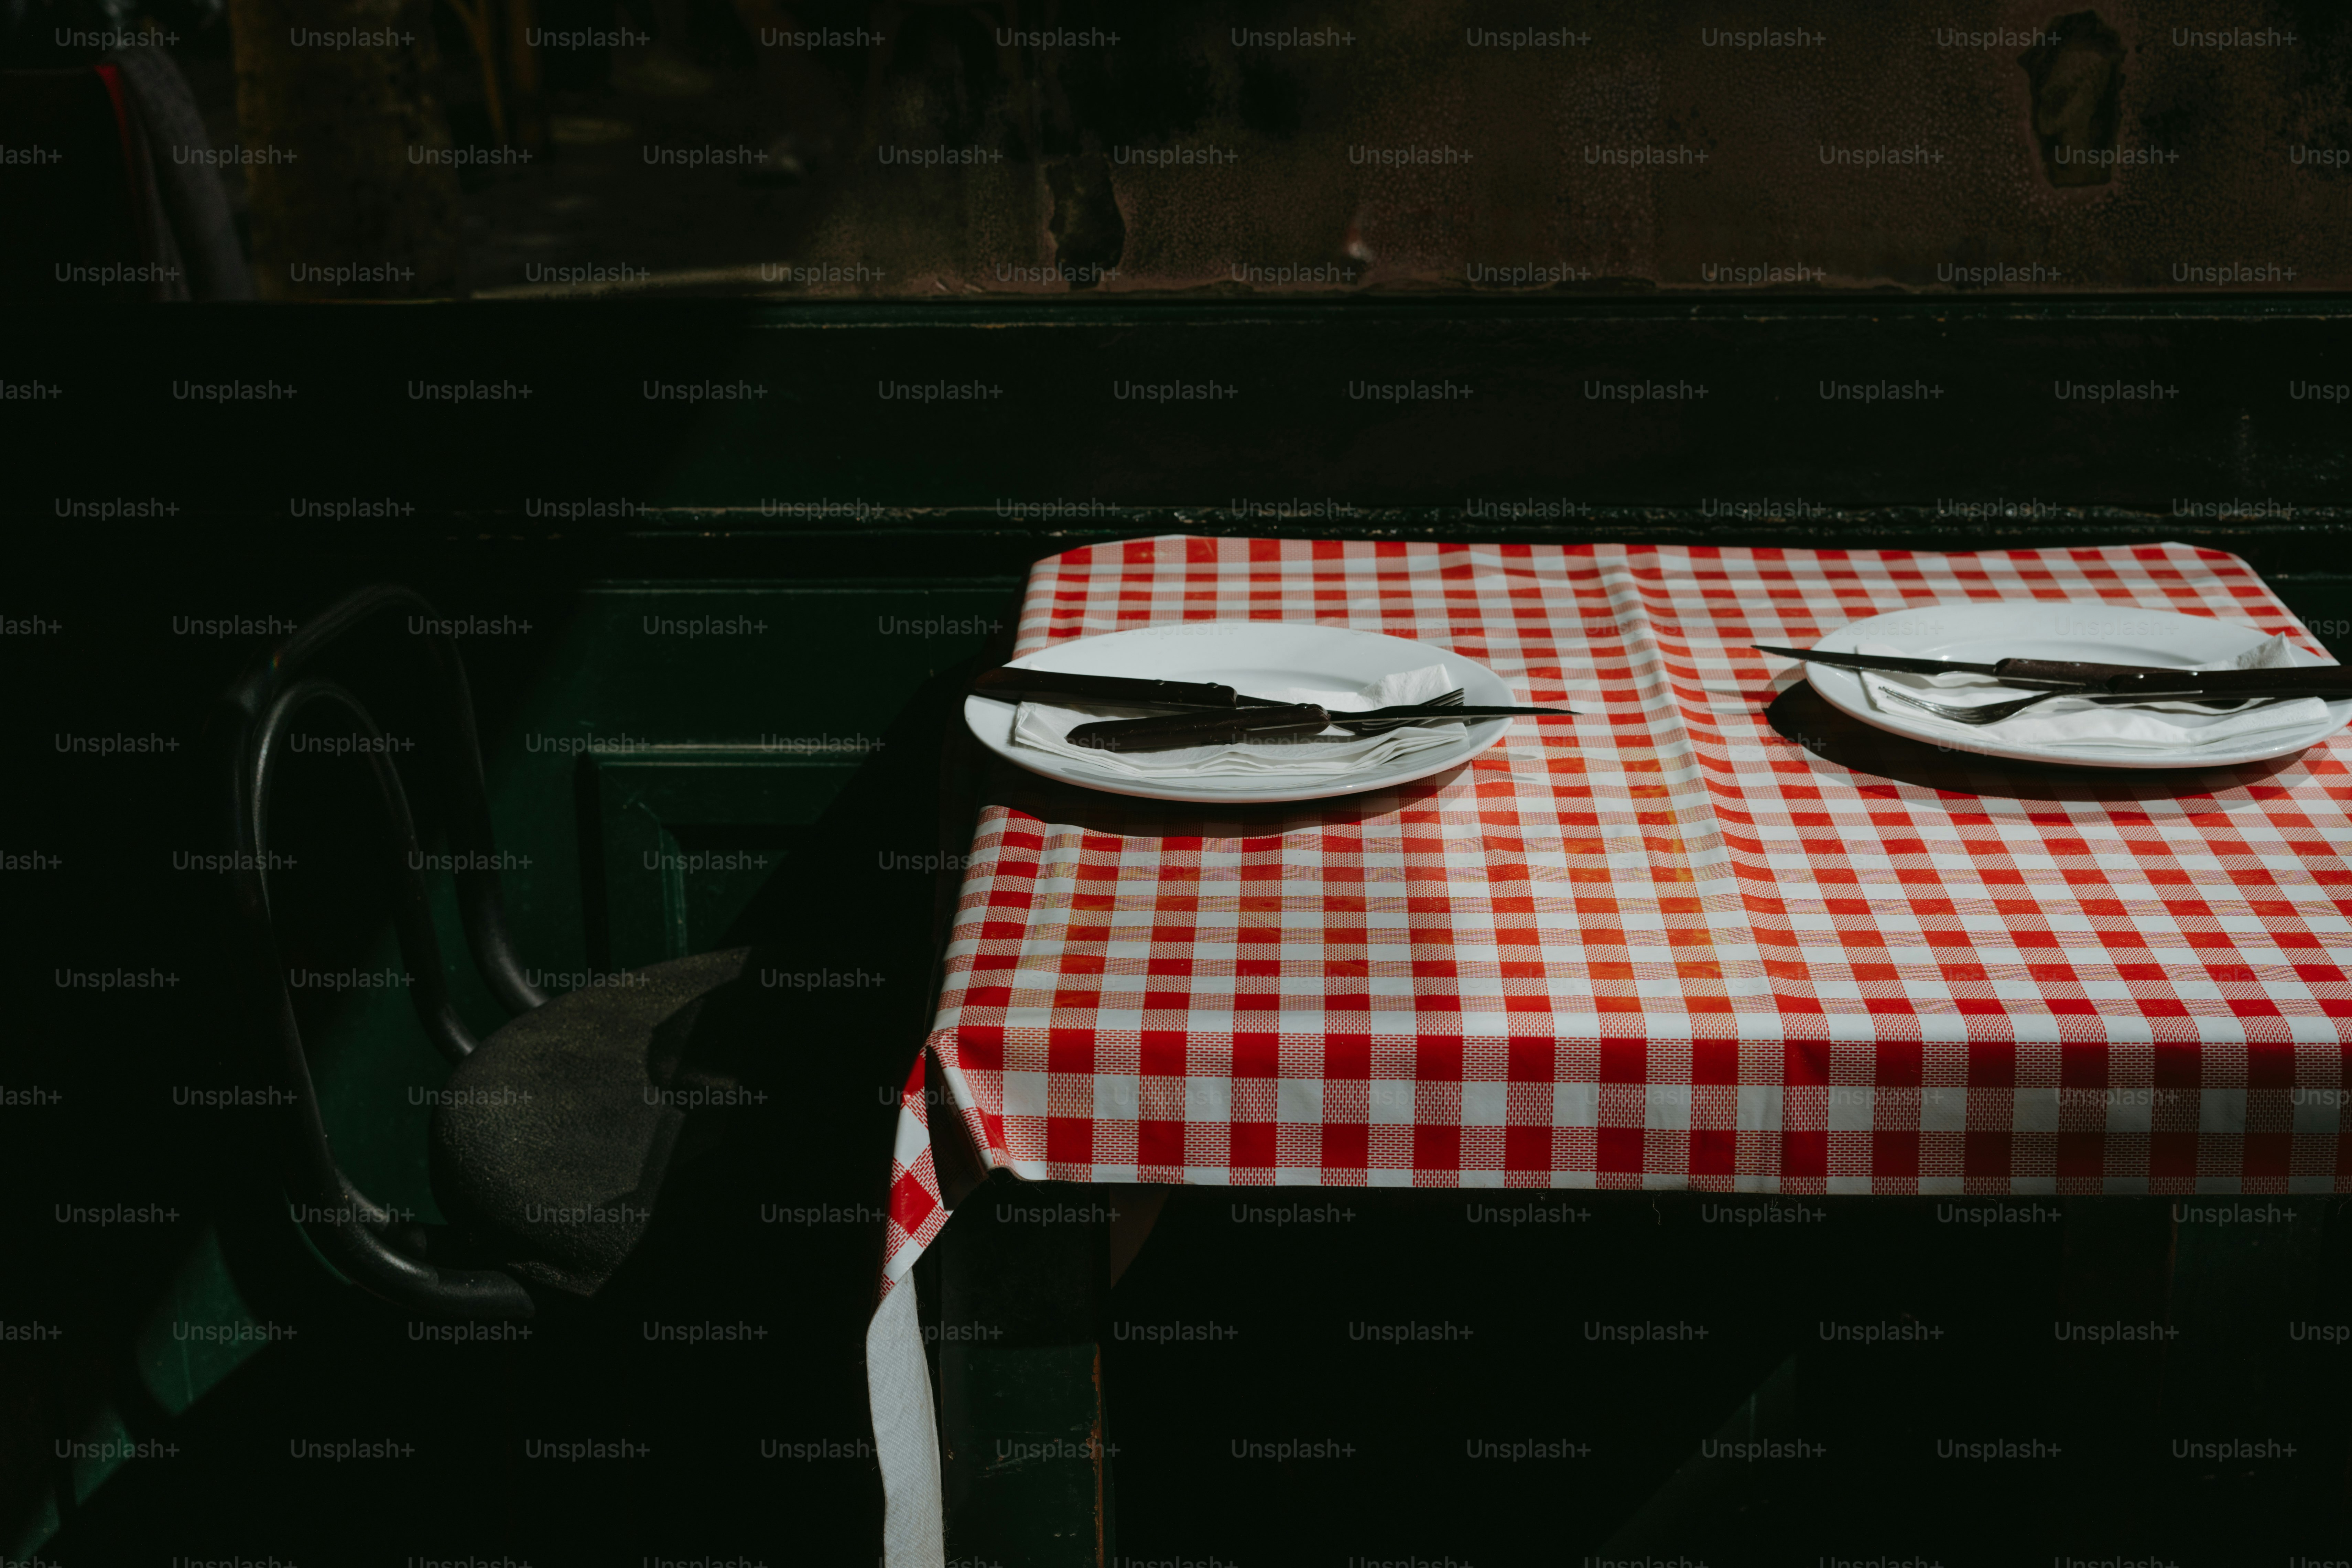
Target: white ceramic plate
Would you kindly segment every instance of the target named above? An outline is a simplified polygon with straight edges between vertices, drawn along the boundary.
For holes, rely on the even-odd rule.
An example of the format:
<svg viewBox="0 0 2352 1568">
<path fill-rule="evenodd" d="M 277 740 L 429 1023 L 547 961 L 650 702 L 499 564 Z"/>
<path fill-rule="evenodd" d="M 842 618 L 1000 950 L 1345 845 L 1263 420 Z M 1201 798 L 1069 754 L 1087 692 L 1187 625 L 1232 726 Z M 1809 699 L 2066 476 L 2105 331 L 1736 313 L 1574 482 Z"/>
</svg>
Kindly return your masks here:
<svg viewBox="0 0 2352 1568">
<path fill-rule="evenodd" d="M 1983 663 L 2013 656 L 2195 668 L 2220 667 L 2267 637 L 2252 626 L 2212 618 L 2093 604 L 1978 602 L 1926 606 L 1857 621 L 1818 639 L 1818 651 L 1853 652 L 1864 642 L 1891 646 L 1906 656 Z M 2352 722 L 2352 701 L 2327 703 L 2329 718 L 2301 728 L 2247 737 L 2242 744 L 2134 752 L 2002 742 L 1985 730 L 1969 734 L 1967 748 L 1972 754 L 2084 766 L 2135 769 L 2229 766 L 2296 753 Z M 1833 707 L 1872 726 L 1948 749 L 1956 742 L 1953 729 L 1877 708 L 1853 670 L 1809 662 L 1803 668 L 1811 686 Z M 2295 647 L 2292 651 L 2299 666 L 2327 663 Z"/>
<path fill-rule="evenodd" d="M 1447 648 L 1410 639 L 1307 624 L 1252 621 L 1201 621 L 1156 626 L 1067 641 L 1013 661 L 1012 668 L 1226 684 L 1246 695 L 1290 687 L 1353 690 L 1390 675 L 1443 663 L 1470 705 L 1521 705 L 1521 700 L 1492 670 Z M 1335 797 L 1407 783 L 1453 768 L 1496 743 L 1515 721 L 1505 717 L 1471 721 L 1466 739 L 1402 757 L 1390 766 L 1344 776 L 1256 774 L 1223 781 L 1213 777 L 1152 782 L 1111 774 L 1012 742 L 1011 732 L 1018 704 L 976 695 L 966 697 L 965 720 L 977 739 L 1001 757 L 1029 771 L 1085 787 L 1143 798 L 1192 802 L 1276 803 Z"/>
</svg>

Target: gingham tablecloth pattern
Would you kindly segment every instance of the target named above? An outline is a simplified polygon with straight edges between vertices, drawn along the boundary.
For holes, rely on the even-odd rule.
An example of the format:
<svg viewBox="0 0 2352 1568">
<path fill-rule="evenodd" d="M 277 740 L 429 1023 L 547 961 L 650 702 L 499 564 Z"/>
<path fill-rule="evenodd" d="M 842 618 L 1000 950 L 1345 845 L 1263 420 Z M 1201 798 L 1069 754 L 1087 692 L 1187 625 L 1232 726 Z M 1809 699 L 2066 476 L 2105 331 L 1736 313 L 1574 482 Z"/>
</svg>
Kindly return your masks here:
<svg viewBox="0 0 2352 1568">
<path fill-rule="evenodd" d="M 1944 791 L 1831 766 L 1770 728 L 1764 709 L 1798 667 L 1749 651 L 1751 642 L 1803 647 L 1855 618 L 1963 600 L 2041 601 L 2220 616 L 2319 646 L 2242 560 L 2179 544 L 1973 554 L 1166 538 L 1076 549 L 1034 568 L 1016 649 L 1172 620 L 1302 620 L 1420 638 L 1489 665 L 1528 703 L 1572 703 L 1584 718 L 1527 721 L 1455 775 L 1268 814 L 1129 802 L 1112 827 L 1051 821 L 1053 789 L 1013 786 L 980 822 L 932 1035 L 908 1086 L 893 1177 L 886 1295 L 944 1222 L 923 1104 L 950 1102 L 983 1162 L 1027 1178 L 1234 1184 L 1669 1188 L 1795 1193 L 2244 1193 L 2352 1191 L 2342 1106 L 2352 954 L 2352 744 L 2336 738 L 2292 761 L 2176 779 L 2116 773 L 2051 799 Z"/>
</svg>

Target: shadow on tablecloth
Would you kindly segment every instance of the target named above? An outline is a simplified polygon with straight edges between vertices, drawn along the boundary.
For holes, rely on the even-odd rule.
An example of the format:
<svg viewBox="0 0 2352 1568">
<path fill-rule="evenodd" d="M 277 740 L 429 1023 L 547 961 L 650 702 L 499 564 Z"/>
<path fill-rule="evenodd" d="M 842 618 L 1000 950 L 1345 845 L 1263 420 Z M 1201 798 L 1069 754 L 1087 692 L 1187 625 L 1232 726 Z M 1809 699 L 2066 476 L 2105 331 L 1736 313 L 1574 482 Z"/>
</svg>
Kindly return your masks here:
<svg viewBox="0 0 2352 1568">
<path fill-rule="evenodd" d="M 1086 788 L 998 764 L 989 775 L 986 799 L 1044 822 L 1120 838 L 1271 838 L 1294 831 L 1361 824 L 1436 801 L 1472 764 L 1466 761 L 1437 773 L 1391 787 L 1305 801 L 1269 803 L 1160 801 Z"/>
</svg>

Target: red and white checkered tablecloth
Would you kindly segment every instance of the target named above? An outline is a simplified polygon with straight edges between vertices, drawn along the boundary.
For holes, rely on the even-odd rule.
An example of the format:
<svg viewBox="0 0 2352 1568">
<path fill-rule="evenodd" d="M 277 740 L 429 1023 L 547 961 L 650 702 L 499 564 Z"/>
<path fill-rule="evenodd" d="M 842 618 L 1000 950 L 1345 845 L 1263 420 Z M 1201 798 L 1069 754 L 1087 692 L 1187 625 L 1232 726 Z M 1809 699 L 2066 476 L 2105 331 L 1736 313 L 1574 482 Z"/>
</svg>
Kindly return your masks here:
<svg viewBox="0 0 2352 1568">
<path fill-rule="evenodd" d="M 884 1300 L 944 1222 L 924 1103 L 951 1106 L 984 1163 L 1027 1178 L 1221 1184 L 1678 1188 L 1795 1193 L 2352 1192 L 2352 1141 L 2341 1137 L 2352 1014 L 2352 738 L 2336 737 L 2293 761 L 2179 777 L 2114 773 L 2079 788 L 1976 794 L 1846 771 L 1777 733 L 1764 710 L 1797 667 L 1748 650 L 1752 642 L 1803 647 L 1855 618 L 1961 599 L 2094 604 L 2226 617 L 2319 647 L 2242 560 L 2179 544 L 1972 554 L 1167 538 L 1072 550 L 1033 569 L 1016 650 L 1170 620 L 1302 620 L 1420 638 L 1486 663 L 1529 703 L 1573 703 L 1583 718 L 1523 722 L 1465 769 L 1394 790 L 1248 812 L 1126 801 L 1084 826 L 1050 819 L 1055 786 L 1013 786 L 981 818 L 932 1034 L 907 1085 L 894 1167 Z"/>
</svg>

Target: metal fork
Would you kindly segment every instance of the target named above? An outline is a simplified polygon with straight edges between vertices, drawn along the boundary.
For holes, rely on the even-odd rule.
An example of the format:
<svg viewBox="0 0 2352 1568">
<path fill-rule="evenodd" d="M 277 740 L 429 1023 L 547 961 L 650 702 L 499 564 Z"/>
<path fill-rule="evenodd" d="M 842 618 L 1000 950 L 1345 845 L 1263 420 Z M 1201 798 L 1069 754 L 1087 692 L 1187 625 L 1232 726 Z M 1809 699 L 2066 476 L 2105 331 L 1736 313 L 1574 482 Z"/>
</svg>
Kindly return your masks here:
<svg viewBox="0 0 2352 1568">
<path fill-rule="evenodd" d="M 1332 721 L 1336 726 L 1349 730 L 1360 737 L 1383 733 L 1394 729 L 1422 721 L 1414 719 L 1351 722 L 1335 713 Z M 1424 705 L 1433 708 L 1459 707 L 1464 704 L 1465 691 L 1460 688 L 1426 701 Z"/>
<path fill-rule="evenodd" d="M 1952 705 L 1927 701 L 1886 685 L 1875 687 L 1876 693 L 1951 721 L 1974 727 L 1997 723 L 2035 704 L 2056 697 L 2081 696 L 2093 702 L 2114 701 L 2118 699 L 2103 694 L 2058 690 L 2040 692 L 2021 699 L 1979 705 Z M 2273 698 L 2265 699 L 2241 699 L 2203 704 L 2217 710 L 2231 711 L 2252 706 L 2261 706 L 2291 699 Z M 2123 700 L 2145 703 L 2150 699 L 2133 696 Z"/>
</svg>

